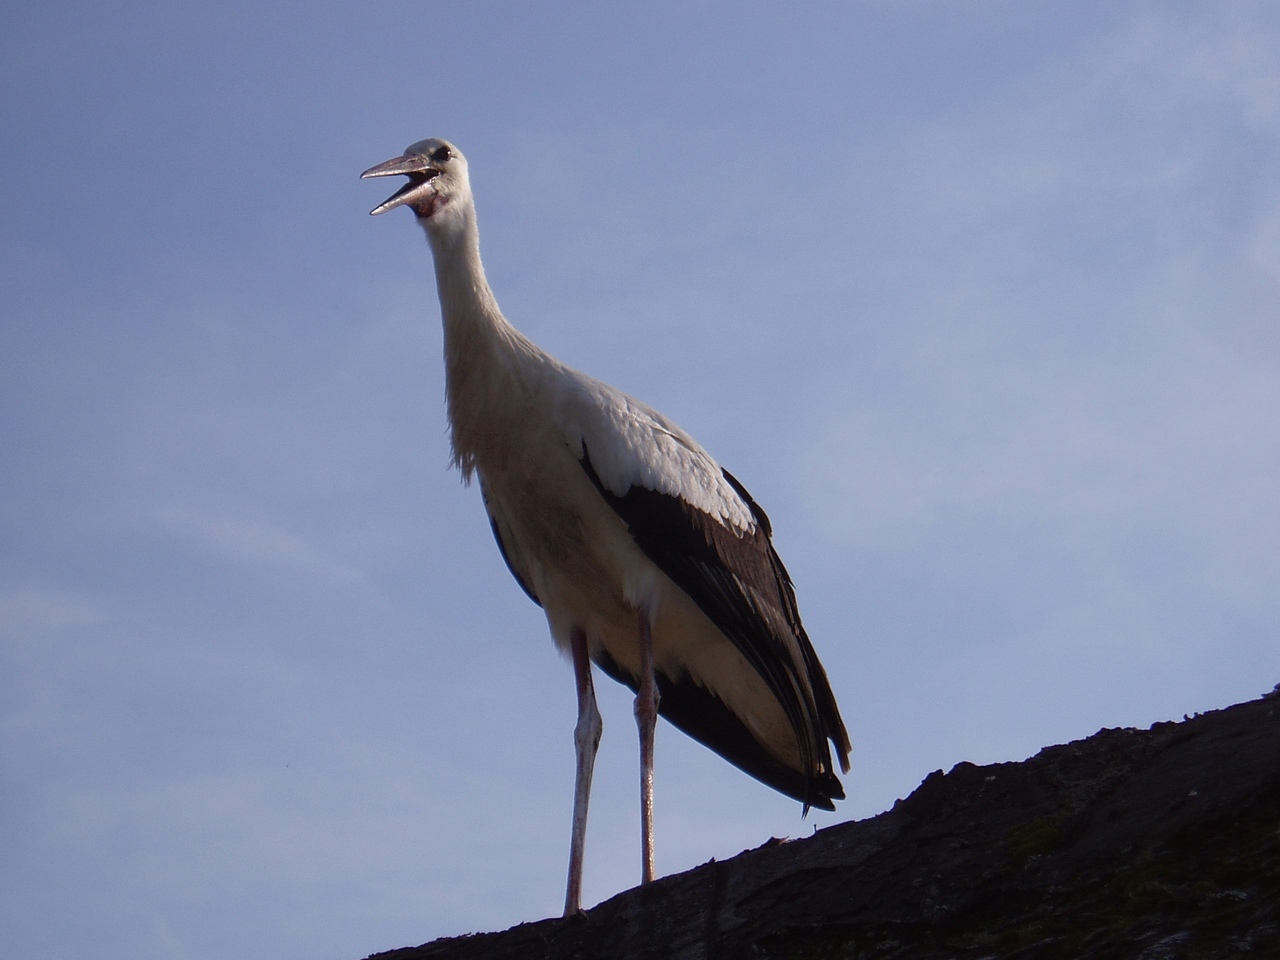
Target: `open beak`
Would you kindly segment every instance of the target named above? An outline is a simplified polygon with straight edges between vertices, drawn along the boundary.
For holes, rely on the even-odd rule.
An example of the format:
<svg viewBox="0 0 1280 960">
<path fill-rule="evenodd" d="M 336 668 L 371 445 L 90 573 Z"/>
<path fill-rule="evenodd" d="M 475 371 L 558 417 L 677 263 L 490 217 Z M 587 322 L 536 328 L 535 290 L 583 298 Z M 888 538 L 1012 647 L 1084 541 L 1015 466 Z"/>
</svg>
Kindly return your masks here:
<svg viewBox="0 0 1280 960">
<path fill-rule="evenodd" d="M 407 154 L 387 161 L 370 168 L 361 174 L 361 179 L 397 175 L 408 176 L 408 183 L 381 204 L 370 211 L 370 215 L 377 215 L 405 204 L 409 204 L 428 197 L 434 193 L 433 180 L 440 174 L 439 170 L 432 167 L 429 158 L 423 155 Z"/>
</svg>

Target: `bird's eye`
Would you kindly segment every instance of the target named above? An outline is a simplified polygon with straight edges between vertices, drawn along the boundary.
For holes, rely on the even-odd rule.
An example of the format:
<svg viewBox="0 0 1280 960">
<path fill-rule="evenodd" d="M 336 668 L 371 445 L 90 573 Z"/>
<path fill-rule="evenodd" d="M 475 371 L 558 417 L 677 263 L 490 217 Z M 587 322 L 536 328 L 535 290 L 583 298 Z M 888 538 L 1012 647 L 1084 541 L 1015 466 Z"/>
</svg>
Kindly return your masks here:
<svg viewBox="0 0 1280 960">
<path fill-rule="evenodd" d="M 452 154 L 448 146 L 441 146 L 431 153 L 430 159 L 435 162 L 443 162 L 451 159 Z"/>
</svg>

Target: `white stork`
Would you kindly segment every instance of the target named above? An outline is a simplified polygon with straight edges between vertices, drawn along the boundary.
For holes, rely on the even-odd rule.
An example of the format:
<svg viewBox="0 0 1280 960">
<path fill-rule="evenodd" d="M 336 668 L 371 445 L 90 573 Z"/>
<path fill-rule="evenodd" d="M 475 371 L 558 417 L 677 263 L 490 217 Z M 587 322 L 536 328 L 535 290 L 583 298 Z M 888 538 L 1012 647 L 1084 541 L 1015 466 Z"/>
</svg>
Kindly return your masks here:
<svg viewBox="0 0 1280 960">
<path fill-rule="evenodd" d="M 519 585 L 544 610 L 553 640 L 572 659 L 577 687 L 576 780 L 565 914 L 580 910 L 584 842 L 592 772 L 602 726 L 594 695 L 591 664 L 634 691 L 641 757 L 642 881 L 653 879 L 652 780 L 654 727 L 659 714 L 752 776 L 809 807 L 828 809 L 845 794 L 833 768 L 830 741 L 846 774 L 850 744 L 830 684 L 800 621 L 791 579 L 772 545 L 769 520 L 744 487 L 681 428 L 645 404 L 554 359 L 506 321 L 484 276 L 467 161 L 450 142 L 428 138 L 361 174 L 362 178 L 405 175 L 409 182 L 370 213 L 409 206 L 425 230 L 433 253 L 444 331 L 447 395 L 454 463 L 467 481 L 476 475 L 500 553 Z"/>
</svg>

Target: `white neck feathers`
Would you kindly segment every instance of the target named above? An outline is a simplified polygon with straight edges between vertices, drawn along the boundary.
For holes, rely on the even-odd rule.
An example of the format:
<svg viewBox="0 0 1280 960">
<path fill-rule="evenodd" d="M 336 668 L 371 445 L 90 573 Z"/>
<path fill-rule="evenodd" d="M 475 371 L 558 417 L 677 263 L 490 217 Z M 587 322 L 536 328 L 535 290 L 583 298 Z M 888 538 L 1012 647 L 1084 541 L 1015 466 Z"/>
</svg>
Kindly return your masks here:
<svg viewBox="0 0 1280 960">
<path fill-rule="evenodd" d="M 487 459 L 489 449 L 508 446 L 516 424 L 510 422 L 514 412 L 524 409 L 530 374 L 546 356 L 504 318 L 485 276 L 480 254 L 475 209 L 468 196 L 437 212 L 430 220 L 422 221 L 432 247 L 443 324 L 447 398 L 454 461 L 466 481 Z"/>
</svg>

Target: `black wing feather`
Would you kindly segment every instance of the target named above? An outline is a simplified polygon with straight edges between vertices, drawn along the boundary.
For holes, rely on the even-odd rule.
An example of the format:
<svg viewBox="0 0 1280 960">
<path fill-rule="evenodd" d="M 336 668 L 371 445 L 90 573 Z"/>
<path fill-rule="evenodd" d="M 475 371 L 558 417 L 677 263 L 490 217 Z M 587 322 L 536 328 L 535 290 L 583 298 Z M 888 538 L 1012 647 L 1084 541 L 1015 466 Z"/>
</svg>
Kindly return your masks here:
<svg viewBox="0 0 1280 960">
<path fill-rule="evenodd" d="M 514 565 L 500 531 L 499 524 L 490 507 L 489 500 L 482 483 L 481 487 L 482 499 L 489 519 L 492 532 L 501 556 L 509 571 L 525 594 L 538 606 L 542 608 L 542 603 L 531 586 Z"/>
<path fill-rule="evenodd" d="M 772 787 L 785 795 L 819 809 L 834 810 L 833 799 L 843 799 L 844 793 L 833 776 L 834 788 L 817 794 L 813 791 L 808 777 L 778 761 L 762 748 L 746 725 L 714 695 L 685 676 L 676 680 L 657 670 L 655 677 L 659 691 L 659 713 L 677 728 L 702 743 L 749 775 Z M 608 677 L 638 692 L 638 680 L 602 649 L 594 658 L 594 662 Z"/>
<path fill-rule="evenodd" d="M 801 624 L 791 580 L 772 545 L 769 519 L 737 480 L 725 470 L 724 477 L 749 506 L 758 526 L 754 532 L 740 534 L 679 498 L 634 485 L 621 497 L 606 488 L 596 474 L 584 443 L 581 465 L 602 497 L 626 523 L 639 548 L 690 597 L 737 648 L 768 685 L 791 724 L 799 746 L 803 771 L 792 771 L 776 761 L 717 698 L 690 681 L 678 683 L 660 677 L 660 714 L 753 776 L 808 805 L 828 809 L 831 800 L 844 798 L 843 790 L 832 769 L 828 739 L 836 744 L 843 768 L 847 768 L 848 739 L 824 671 Z"/>
</svg>

